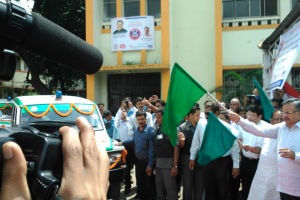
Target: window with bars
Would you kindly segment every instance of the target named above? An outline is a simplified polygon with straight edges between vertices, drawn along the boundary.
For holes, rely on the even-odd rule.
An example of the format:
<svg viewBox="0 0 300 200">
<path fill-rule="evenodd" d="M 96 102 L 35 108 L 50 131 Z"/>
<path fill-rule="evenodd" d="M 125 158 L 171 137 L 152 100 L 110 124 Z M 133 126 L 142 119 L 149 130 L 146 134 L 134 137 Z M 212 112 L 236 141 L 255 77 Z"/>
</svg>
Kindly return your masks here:
<svg viewBox="0 0 300 200">
<path fill-rule="evenodd" d="M 140 0 L 123 0 L 123 7 L 122 5 L 123 11 L 123 15 L 121 15 L 125 17 L 136 16 L 140 16 Z M 112 18 L 116 18 L 116 0 L 103 0 L 103 22 L 110 22 Z M 155 17 L 153 18 L 161 18 L 161 0 L 147 0 L 146 3 L 146 11 L 147 11 L 146 15 L 153 16 Z"/>
<path fill-rule="evenodd" d="M 154 18 L 161 18 L 161 0 L 147 0 L 147 15 L 152 16 L 154 16 Z"/>
<path fill-rule="evenodd" d="M 116 16 L 116 0 L 103 0 L 103 9 L 104 7 L 103 16 L 103 22 L 110 22 L 112 18 L 115 18 Z"/>
<path fill-rule="evenodd" d="M 123 0 L 124 6 L 124 17 L 136 16 L 140 16 L 140 0 Z"/>
<path fill-rule="evenodd" d="M 278 15 L 278 0 L 223 0 L 223 19 L 245 18 L 254 17 L 276 16 Z"/>
<path fill-rule="evenodd" d="M 260 69 L 256 69 L 254 70 L 249 70 L 229 71 L 224 71 L 224 79 L 222 93 L 222 101 L 226 102 L 228 103 L 232 98 L 237 97 L 241 100 L 242 100 L 244 96 L 248 94 L 252 94 L 252 93 L 254 89 L 254 85 L 251 81 L 255 78 L 260 84 L 262 81 L 262 70 Z"/>
</svg>

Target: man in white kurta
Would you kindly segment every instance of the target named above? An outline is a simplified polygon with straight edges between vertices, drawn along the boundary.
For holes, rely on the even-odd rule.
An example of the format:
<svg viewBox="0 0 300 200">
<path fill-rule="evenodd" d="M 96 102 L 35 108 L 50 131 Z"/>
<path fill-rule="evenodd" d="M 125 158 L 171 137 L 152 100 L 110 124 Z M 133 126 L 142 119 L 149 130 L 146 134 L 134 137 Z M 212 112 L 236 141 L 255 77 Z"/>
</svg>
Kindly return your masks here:
<svg viewBox="0 0 300 200">
<path fill-rule="evenodd" d="M 257 169 L 253 180 L 251 186 L 248 198 L 248 200 L 279 200 L 280 198 L 279 193 L 276 189 L 277 171 L 277 139 L 265 138 L 263 144 Z M 282 122 L 281 111 L 277 110 L 273 112 L 270 121 L 272 125 Z"/>
<path fill-rule="evenodd" d="M 280 192 L 280 196 L 281 200 L 292 199 L 300 199 L 300 133 L 300 99 L 288 99 L 282 103 L 282 115 L 284 123 L 277 124 L 270 127 L 260 127 L 241 118 L 236 113 L 230 112 L 229 115 L 230 119 L 238 124 L 245 130 L 253 134 L 265 137 L 272 138 L 277 138 L 277 180 L 276 189 Z"/>
</svg>

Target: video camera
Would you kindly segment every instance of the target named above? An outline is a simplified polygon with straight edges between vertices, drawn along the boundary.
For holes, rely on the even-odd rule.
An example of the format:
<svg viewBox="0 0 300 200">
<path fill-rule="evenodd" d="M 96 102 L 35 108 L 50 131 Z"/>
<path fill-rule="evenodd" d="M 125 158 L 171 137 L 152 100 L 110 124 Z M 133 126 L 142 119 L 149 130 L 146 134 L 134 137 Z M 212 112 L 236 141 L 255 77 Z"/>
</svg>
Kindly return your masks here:
<svg viewBox="0 0 300 200">
<path fill-rule="evenodd" d="M 70 32 L 61 27 L 38 14 L 30 11 L 17 1 L 13 0 L 0 0 L 0 52 L 4 52 L 6 54 L 0 56 L 0 80 L 9 80 L 13 78 L 15 70 L 15 65 L 10 59 L 15 59 L 13 54 L 8 54 L 4 51 L 13 52 L 18 52 L 18 50 L 23 49 L 39 55 L 68 67 L 86 74 L 93 74 L 99 71 L 103 63 L 103 54 L 96 48 Z"/>
<path fill-rule="evenodd" d="M 35 53 L 66 66 L 86 74 L 93 74 L 99 71 L 103 63 L 103 57 L 101 52 L 96 48 L 73 34 L 36 13 L 29 11 L 21 4 L 13 0 L 0 0 L 0 80 L 9 80 L 13 78 L 15 70 L 14 50 L 22 48 Z M 56 131 L 47 131 L 38 130 L 33 127 L 0 130 L 0 170 L 2 173 L 3 161 L 3 157 L 2 146 L 5 142 L 12 141 L 17 143 L 21 148 L 26 159 L 28 168 L 27 177 L 28 184 L 32 198 L 37 200 L 46 199 L 50 199 L 58 190 L 62 176 L 62 170 L 63 164 L 61 139 L 58 132 L 59 127 L 56 127 Z M 6 131 L 6 134 L 1 135 L 1 131 Z M 9 131 L 9 137 L 2 137 L 8 133 Z M 63 124 L 64 127 L 70 124 Z M 45 127 L 51 125 L 44 125 Z"/>
<path fill-rule="evenodd" d="M 16 142 L 21 148 L 24 154 L 25 158 L 27 162 L 27 180 L 32 199 L 40 200 L 43 199 L 51 199 L 57 192 L 60 185 L 63 170 L 62 167 L 63 160 L 62 153 L 62 149 L 61 138 L 58 131 L 51 133 L 47 133 L 39 131 L 31 126 L 26 128 L 22 128 L 14 133 L 11 133 L 9 137 L 0 137 L 0 170 L 2 173 L 3 162 L 4 162 L 3 158 L 2 145 L 7 142 L 10 141 Z"/>
</svg>

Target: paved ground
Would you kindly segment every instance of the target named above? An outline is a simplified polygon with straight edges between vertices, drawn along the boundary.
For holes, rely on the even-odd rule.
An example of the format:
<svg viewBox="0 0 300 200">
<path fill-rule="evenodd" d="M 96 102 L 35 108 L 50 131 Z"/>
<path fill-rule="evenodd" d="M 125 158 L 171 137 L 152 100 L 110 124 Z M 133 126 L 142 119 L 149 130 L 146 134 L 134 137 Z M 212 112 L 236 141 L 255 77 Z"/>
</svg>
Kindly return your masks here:
<svg viewBox="0 0 300 200">
<path fill-rule="evenodd" d="M 124 195 L 124 188 L 125 190 L 124 186 L 125 187 L 123 183 L 122 182 L 121 189 L 120 200 L 133 200 L 136 194 L 137 187 L 136 186 L 135 179 L 134 182 L 132 185 L 132 187 L 130 193 L 128 195 Z"/>
<path fill-rule="evenodd" d="M 132 180 L 133 182 L 131 190 L 129 194 L 128 195 L 124 195 L 124 190 L 125 188 L 124 181 L 121 185 L 121 189 L 120 200 L 133 200 L 136 194 L 137 186 L 136 188 L 136 183 L 135 172 L 134 174 L 135 170 L 136 169 L 131 170 Z M 180 198 L 177 199 L 182 199 L 182 192 L 183 190 L 181 185 L 181 189 Z M 243 199 L 241 194 L 238 196 L 240 196 L 239 200 Z M 241 193 L 241 187 L 240 189 L 240 193 Z"/>
<path fill-rule="evenodd" d="M 134 168 L 132 171 L 131 169 L 132 180 L 133 182 L 131 190 L 129 194 L 128 195 L 124 195 L 125 184 L 123 182 L 121 185 L 121 189 L 120 200 L 133 200 L 136 194 L 137 186 L 136 188 L 136 183 L 135 172 L 134 174 L 135 170 Z M 182 191 L 182 186 L 181 188 L 181 193 Z M 182 196 L 182 193 L 179 194 Z"/>
</svg>

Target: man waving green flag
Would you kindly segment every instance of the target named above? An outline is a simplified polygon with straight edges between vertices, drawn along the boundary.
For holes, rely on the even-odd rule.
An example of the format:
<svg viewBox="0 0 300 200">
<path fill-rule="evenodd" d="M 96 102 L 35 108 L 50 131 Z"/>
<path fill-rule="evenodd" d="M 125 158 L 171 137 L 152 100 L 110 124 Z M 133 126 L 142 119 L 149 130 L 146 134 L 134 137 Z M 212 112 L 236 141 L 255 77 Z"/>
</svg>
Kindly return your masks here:
<svg viewBox="0 0 300 200">
<path fill-rule="evenodd" d="M 163 120 L 163 125 L 162 127 L 164 132 L 168 135 L 173 146 L 175 146 L 177 142 L 177 127 L 184 118 L 188 113 L 192 107 L 207 91 L 199 84 L 185 71 L 176 63 L 175 63 L 172 70 L 169 88 L 168 91 L 167 103 L 164 111 Z"/>
<path fill-rule="evenodd" d="M 198 153 L 198 163 L 201 165 L 205 166 L 214 160 L 221 157 L 229 151 L 233 145 L 233 144 L 236 139 L 236 138 L 226 126 L 211 112 L 209 112 L 208 122 L 205 129 L 202 143 Z"/>
</svg>

